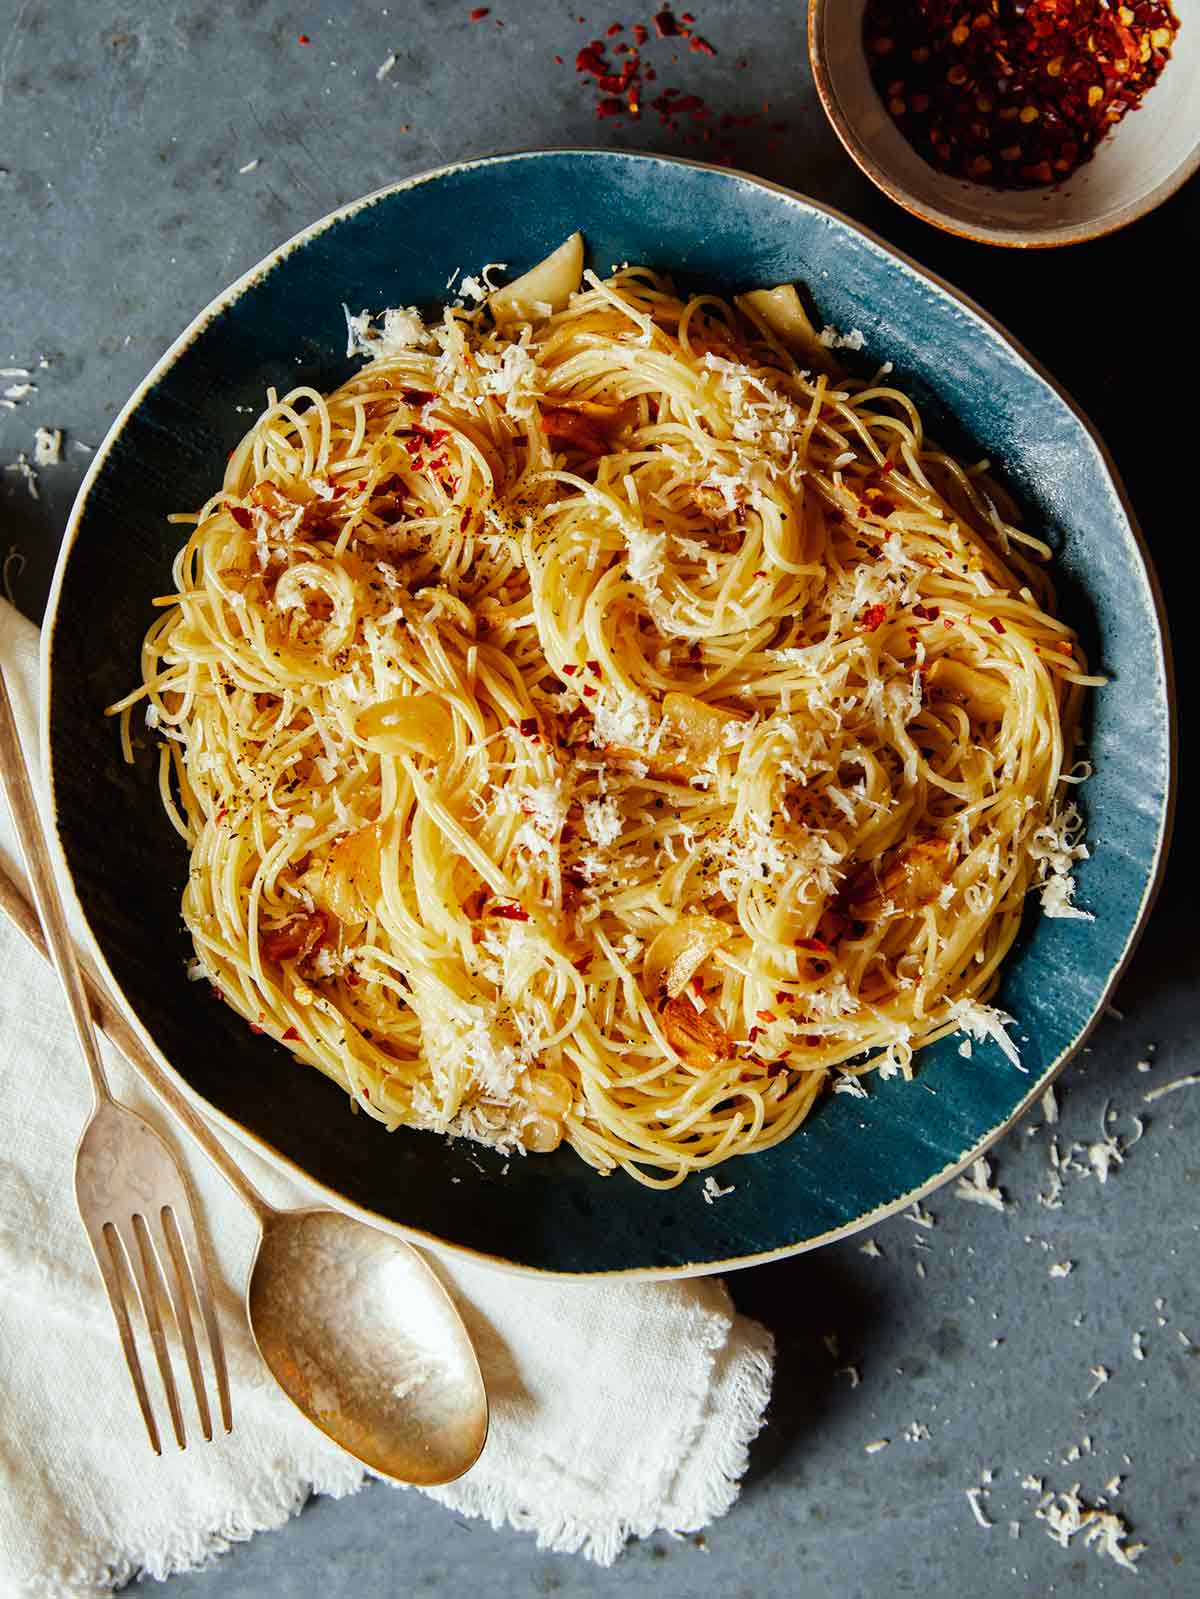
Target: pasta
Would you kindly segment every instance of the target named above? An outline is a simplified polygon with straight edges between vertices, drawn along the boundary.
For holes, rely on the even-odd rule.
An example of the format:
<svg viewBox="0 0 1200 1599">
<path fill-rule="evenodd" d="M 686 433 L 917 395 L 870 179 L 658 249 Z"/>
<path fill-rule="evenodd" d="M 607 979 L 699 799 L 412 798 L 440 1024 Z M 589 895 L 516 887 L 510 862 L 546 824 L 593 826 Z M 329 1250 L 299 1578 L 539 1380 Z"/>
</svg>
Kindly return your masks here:
<svg viewBox="0 0 1200 1599">
<path fill-rule="evenodd" d="M 580 280 L 580 249 L 570 240 L 531 287 L 427 323 L 411 310 L 350 317 L 351 345 L 370 357 L 335 393 L 276 393 L 229 458 L 223 485 L 195 515 L 143 647 L 141 684 L 115 707 L 130 757 L 136 705 L 158 737 L 162 802 L 191 854 L 183 907 L 201 974 L 252 1024 L 337 1081 L 374 1118 L 537 1153 L 566 1141 L 591 1165 L 660 1186 L 788 1137 L 827 1087 L 858 1093 L 869 1071 L 911 1075 L 914 1050 L 953 1031 L 992 1037 L 1018 1061 L 991 995 L 1032 887 L 1049 913 L 1073 916 L 1071 866 L 1086 853 L 1070 795 L 1075 727 L 1089 676 L 1075 634 L 1055 616 L 1045 543 L 1017 526 L 1013 506 L 982 465 L 966 466 L 926 437 L 918 410 L 882 369 L 869 381 L 844 374 L 790 286 L 728 302 L 635 267 Z"/>
</svg>

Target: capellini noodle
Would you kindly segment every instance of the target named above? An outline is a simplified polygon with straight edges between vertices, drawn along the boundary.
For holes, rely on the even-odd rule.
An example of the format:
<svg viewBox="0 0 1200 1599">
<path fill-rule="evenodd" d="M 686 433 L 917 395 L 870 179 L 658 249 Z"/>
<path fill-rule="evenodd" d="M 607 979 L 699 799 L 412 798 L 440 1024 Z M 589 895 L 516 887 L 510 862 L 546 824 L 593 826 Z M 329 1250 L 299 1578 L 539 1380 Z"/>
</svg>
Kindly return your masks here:
<svg viewBox="0 0 1200 1599">
<path fill-rule="evenodd" d="M 989 1000 L 1033 886 L 1051 912 L 1072 917 L 1070 867 L 1085 853 L 1064 790 L 1087 671 L 1075 634 L 1055 616 L 1044 541 L 1021 529 L 1001 487 L 926 438 L 916 406 L 880 372 L 871 382 L 843 374 L 789 285 L 733 304 L 711 295 L 681 298 L 667 279 L 641 268 L 581 278 L 582 242 L 570 242 L 495 303 L 425 323 L 412 310 L 347 317 L 365 365 L 337 391 L 275 395 L 230 457 L 223 484 L 194 517 L 142 652 L 142 684 L 117 706 L 129 755 L 137 754 L 129 717 L 141 707 L 162 746 L 161 794 L 192 854 L 182 910 L 203 972 L 246 1020 L 340 1083 L 372 1118 L 536 1153 L 568 1144 L 596 1168 L 660 1186 L 787 1138 L 835 1078 L 910 1071 L 916 1048 L 961 1028 L 1014 1050 Z"/>
</svg>

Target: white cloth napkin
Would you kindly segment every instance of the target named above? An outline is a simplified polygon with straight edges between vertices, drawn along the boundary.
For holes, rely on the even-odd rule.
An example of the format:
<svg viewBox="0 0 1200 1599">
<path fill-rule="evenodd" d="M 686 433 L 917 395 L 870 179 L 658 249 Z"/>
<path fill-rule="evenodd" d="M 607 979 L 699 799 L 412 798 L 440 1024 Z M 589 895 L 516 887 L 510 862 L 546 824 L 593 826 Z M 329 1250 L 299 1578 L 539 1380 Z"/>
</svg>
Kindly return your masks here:
<svg viewBox="0 0 1200 1599">
<path fill-rule="evenodd" d="M 252 1219 L 110 1047 L 104 1056 L 115 1095 L 162 1128 L 191 1171 L 223 1283 L 221 1312 L 233 1387 L 234 1431 L 229 1437 L 152 1457 L 118 1346 L 115 1329 L 72 1199 L 73 1146 L 90 1107 L 90 1093 L 54 976 L 0 915 L 0 1594 L 17 1599 L 93 1599 L 144 1571 L 158 1577 L 196 1566 L 256 1531 L 281 1525 L 313 1491 L 340 1496 L 361 1487 L 364 1472 L 296 1414 L 274 1386 L 250 1341 L 239 1306 L 253 1237 Z M 456 1511 L 534 1532 L 541 1546 L 611 1563 L 629 1537 L 696 1530 L 730 1507 L 769 1396 L 773 1353 L 770 1333 L 734 1312 L 724 1286 L 715 1278 L 668 1283 L 568 1283 L 506 1274 L 443 1255 L 436 1263 L 475 1336 L 492 1406 L 492 1429 L 481 1461 L 461 1480 L 430 1495 Z M 37 633 L 0 600 L 0 646 L 28 751 L 34 751 Z M 305 1204 L 305 1191 L 245 1148 L 231 1144 L 248 1174 L 277 1205 Z M 10 870 L 19 859 L 6 808 L 0 799 L 0 849 Z"/>
</svg>

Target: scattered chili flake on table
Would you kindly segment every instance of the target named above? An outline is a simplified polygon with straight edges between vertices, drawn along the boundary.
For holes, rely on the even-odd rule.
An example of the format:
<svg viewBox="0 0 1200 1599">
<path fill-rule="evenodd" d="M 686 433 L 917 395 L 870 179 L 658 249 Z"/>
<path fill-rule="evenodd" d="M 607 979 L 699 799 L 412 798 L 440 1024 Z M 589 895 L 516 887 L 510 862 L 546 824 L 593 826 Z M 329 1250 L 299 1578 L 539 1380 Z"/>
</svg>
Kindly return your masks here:
<svg viewBox="0 0 1200 1599">
<path fill-rule="evenodd" d="M 899 0 L 868 0 L 864 18 L 864 41 L 873 81 L 890 115 L 917 151 L 938 170 L 1000 188 L 1030 188 L 1060 182 L 1089 159 L 1109 130 L 1151 90 L 1167 62 L 1180 23 L 1166 0 Z"/>
<path fill-rule="evenodd" d="M 486 7 L 475 7 L 469 14 L 469 19 L 472 23 L 480 21 L 486 18 L 490 13 L 490 8 Z"/>
</svg>

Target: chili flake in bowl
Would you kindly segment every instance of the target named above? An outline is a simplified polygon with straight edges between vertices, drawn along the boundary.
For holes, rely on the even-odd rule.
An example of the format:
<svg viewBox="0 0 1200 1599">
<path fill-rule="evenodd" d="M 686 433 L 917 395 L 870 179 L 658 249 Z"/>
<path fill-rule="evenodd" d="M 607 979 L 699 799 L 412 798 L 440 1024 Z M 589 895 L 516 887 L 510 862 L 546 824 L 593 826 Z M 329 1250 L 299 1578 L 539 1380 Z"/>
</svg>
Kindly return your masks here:
<svg viewBox="0 0 1200 1599">
<path fill-rule="evenodd" d="M 1167 0 L 1110 6 L 1103 0 L 997 0 L 966 8 L 956 0 L 868 0 L 864 20 L 864 40 L 876 89 L 903 133 L 926 159 L 941 170 L 1004 187 L 1033 187 L 1061 180 L 1091 157 L 1100 141 L 1155 83 L 1167 63 L 1179 24 Z"/>
<path fill-rule="evenodd" d="M 937 226 L 986 242 L 1028 247 L 1075 242 L 1115 230 L 1156 206 L 1200 165 L 1200 0 L 811 0 L 808 37 L 814 76 L 825 110 L 847 150 L 872 180 L 899 203 Z"/>
</svg>

